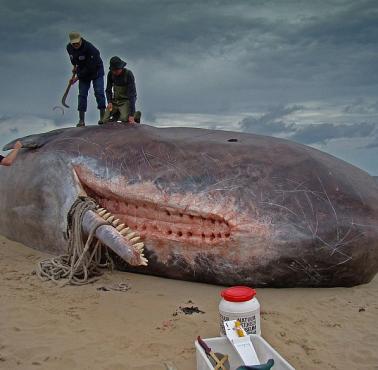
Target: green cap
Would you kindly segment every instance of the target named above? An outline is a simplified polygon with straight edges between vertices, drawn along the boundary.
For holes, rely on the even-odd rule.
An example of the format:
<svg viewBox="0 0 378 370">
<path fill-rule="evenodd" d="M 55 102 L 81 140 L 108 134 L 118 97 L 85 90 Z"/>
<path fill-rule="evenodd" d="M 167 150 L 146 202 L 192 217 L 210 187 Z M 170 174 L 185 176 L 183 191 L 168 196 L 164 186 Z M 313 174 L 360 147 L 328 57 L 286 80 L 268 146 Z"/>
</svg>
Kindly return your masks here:
<svg viewBox="0 0 378 370">
<path fill-rule="evenodd" d="M 78 43 L 81 41 L 81 37 L 80 33 L 76 32 L 70 32 L 69 35 L 70 42 L 71 44 Z"/>
</svg>

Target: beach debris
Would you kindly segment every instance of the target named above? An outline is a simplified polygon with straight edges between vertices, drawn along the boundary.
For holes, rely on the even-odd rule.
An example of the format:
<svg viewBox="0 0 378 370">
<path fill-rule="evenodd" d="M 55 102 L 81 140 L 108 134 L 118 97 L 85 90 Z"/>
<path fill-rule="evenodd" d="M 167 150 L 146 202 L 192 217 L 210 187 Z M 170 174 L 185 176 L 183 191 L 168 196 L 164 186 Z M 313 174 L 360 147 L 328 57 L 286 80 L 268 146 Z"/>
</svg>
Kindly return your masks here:
<svg viewBox="0 0 378 370">
<path fill-rule="evenodd" d="M 165 365 L 166 370 L 178 370 L 176 366 L 170 362 L 164 362 L 164 367 Z"/>
<path fill-rule="evenodd" d="M 157 330 L 166 330 L 173 329 L 175 326 L 175 324 L 173 320 L 164 320 L 161 324 L 161 325 L 156 327 Z"/>
<path fill-rule="evenodd" d="M 101 286 L 96 289 L 99 291 L 115 291 L 126 292 L 130 290 L 131 289 L 131 285 L 129 283 L 125 282 L 121 282 L 117 284 L 116 284 Z"/>
<path fill-rule="evenodd" d="M 204 314 L 205 312 L 199 309 L 197 306 L 192 305 L 190 306 L 179 306 L 179 307 L 172 315 L 172 316 L 176 316 L 180 313 L 184 313 L 185 315 L 200 314 Z M 192 303 L 194 302 L 190 301 L 188 301 Z"/>
<path fill-rule="evenodd" d="M 192 306 L 188 307 L 180 307 L 180 309 L 184 314 L 188 315 L 192 315 L 194 313 L 199 313 L 204 314 L 205 312 L 201 310 L 196 306 Z"/>
<path fill-rule="evenodd" d="M 359 312 L 364 312 L 367 310 L 365 308 L 361 307 L 359 308 Z"/>
</svg>

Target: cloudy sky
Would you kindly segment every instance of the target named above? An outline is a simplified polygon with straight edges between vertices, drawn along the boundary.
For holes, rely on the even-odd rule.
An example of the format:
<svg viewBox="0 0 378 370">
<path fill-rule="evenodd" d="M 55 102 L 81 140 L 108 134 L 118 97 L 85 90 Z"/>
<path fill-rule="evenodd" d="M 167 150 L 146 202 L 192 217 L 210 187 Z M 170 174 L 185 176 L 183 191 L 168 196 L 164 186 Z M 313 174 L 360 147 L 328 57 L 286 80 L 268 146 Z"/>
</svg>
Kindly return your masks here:
<svg viewBox="0 0 378 370">
<path fill-rule="evenodd" d="M 372 174 L 378 175 L 378 2 L 360 0 L 275 0 L 214 1 L 188 0 L 110 0 L 104 1 L 0 0 L 1 21 L 0 28 L 0 71 L 2 82 L 0 86 L 0 145 L 16 137 L 70 125 L 76 122 L 76 86 L 68 98 L 71 108 L 62 112 L 51 108 L 58 105 L 72 69 L 65 48 L 69 31 L 76 30 L 99 48 L 106 65 L 111 56 L 118 55 L 126 60 L 136 77 L 138 93 L 138 108 L 143 111 L 144 121 L 157 126 L 193 126 L 236 130 L 286 138 L 319 148 L 359 166 Z M 89 122 L 94 124 L 97 118 L 93 94 L 90 98 Z"/>
</svg>

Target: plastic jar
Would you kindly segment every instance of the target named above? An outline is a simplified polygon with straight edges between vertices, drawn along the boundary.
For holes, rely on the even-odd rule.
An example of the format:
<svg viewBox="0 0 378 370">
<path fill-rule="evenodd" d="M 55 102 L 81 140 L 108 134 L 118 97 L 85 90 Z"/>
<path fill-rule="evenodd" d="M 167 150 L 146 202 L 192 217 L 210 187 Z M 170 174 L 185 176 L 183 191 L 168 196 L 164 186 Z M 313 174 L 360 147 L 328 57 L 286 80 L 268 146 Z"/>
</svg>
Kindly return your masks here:
<svg viewBox="0 0 378 370">
<path fill-rule="evenodd" d="M 224 321 L 235 320 L 239 320 L 241 323 L 245 331 L 249 334 L 254 334 L 261 335 L 260 316 L 260 305 L 256 297 L 256 292 L 254 289 L 244 286 L 235 286 L 222 290 L 221 295 L 222 299 L 219 304 L 220 324 L 220 334 L 225 337 L 225 332 L 223 324 Z"/>
</svg>

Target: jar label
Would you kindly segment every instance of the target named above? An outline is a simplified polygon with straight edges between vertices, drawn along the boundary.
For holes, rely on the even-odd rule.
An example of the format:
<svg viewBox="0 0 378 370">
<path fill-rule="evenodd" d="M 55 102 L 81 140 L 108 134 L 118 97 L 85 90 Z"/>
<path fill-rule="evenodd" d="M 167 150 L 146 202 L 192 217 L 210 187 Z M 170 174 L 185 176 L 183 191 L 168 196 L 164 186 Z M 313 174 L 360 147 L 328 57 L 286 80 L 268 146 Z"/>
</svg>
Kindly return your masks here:
<svg viewBox="0 0 378 370">
<path fill-rule="evenodd" d="M 225 329 L 223 323 L 225 321 L 234 320 L 238 320 L 242 325 L 247 334 L 257 334 L 256 329 L 256 315 L 253 314 L 249 316 L 243 317 L 231 317 L 220 314 L 220 330 L 223 335 L 225 335 Z"/>
</svg>

